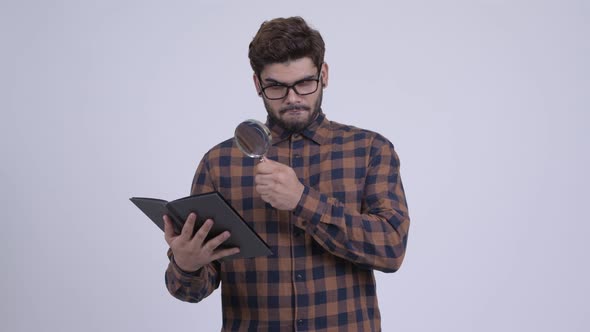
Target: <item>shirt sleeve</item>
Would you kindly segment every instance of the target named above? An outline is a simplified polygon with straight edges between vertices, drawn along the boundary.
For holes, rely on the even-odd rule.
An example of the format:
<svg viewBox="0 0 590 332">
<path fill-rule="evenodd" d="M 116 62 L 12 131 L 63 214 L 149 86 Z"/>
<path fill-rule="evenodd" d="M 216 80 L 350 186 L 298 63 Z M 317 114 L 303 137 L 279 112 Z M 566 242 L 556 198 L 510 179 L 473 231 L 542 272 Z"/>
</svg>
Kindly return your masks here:
<svg viewBox="0 0 590 332">
<path fill-rule="evenodd" d="M 220 282 L 219 273 L 220 267 L 217 262 L 213 262 L 192 273 L 188 273 L 180 269 L 176 264 L 171 249 L 168 249 L 168 256 L 170 261 L 167 269 L 165 273 L 165 280 L 167 288 L 171 295 L 183 301 L 190 302 L 198 302 L 210 295 L 213 291 L 219 287 Z M 191 188 L 191 194 L 198 194 L 213 191 L 214 187 L 210 180 L 207 162 L 206 161 L 206 155 L 200 163 L 195 174 Z"/>
<path fill-rule="evenodd" d="M 372 143 L 362 195 L 358 196 L 362 201 L 361 210 L 357 209 L 358 204 L 346 204 L 306 185 L 299 203 L 293 212 L 296 226 L 304 229 L 325 249 L 335 255 L 350 261 L 364 268 L 379 270 L 385 272 L 394 272 L 399 269 L 405 255 L 410 220 L 404 191 L 399 171 L 400 167 L 399 159 L 392 144 L 384 138 L 377 136 Z"/>
<path fill-rule="evenodd" d="M 185 272 L 176 265 L 171 250 L 169 250 L 168 254 L 170 262 L 165 274 L 165 279 L 167 288 L 171 295 L 182 301 L 191 302 L 199 302 L 211 294 L 219 285 L 219 267 L 214 263 L 209 264 L 198 270 L 192 273 Z"/>
</svg>

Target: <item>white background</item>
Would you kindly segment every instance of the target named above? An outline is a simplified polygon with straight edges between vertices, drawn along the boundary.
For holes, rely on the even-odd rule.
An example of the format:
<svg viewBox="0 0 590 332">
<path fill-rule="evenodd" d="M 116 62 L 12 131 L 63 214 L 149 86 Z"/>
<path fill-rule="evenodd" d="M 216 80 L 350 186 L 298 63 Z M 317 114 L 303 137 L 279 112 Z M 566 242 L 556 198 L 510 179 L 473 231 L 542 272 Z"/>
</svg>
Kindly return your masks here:
<svg viewBox="0 0 590 332">
<path fill-rule="evenodd" d="M 127 199 L 133 195 L 172 199 L 187 195 L 197 162 L 210 147 L 233 134 L 234 125 L 247 118 L 265 119 L 265 111 L 254 90 L 247 55 L 248 45 L 262 21 L 280 16 L 301 15 L 323 34 L 327 47 L 326 61 L 330 64 L 330 85 L 324 95 L 324 110 L 329 119 L 377 131 L 392 140 L 399 154 L 412 221 L 406 259 L 399 273 L 377 275 L 384 331 L 590 331 L 589 203 L 590 100 L 590 6 L 588 1 L 371 1 L 367 2 L 275 1 L 63 1 L 0 1 L 0 194 L 3 226 L 0 232 L 0 331 L 217 331 L 221 324 L 220 292 L 195 305 L 173 299 L 163 286 L 167 247 L 160 231 Z"/>
</svg>

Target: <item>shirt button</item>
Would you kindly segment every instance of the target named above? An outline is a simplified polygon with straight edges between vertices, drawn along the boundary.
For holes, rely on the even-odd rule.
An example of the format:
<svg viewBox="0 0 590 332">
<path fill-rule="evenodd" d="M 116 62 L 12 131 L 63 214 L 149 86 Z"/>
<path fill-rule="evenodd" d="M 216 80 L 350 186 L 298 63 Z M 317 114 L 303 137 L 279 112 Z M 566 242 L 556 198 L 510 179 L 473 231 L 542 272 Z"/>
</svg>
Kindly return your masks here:
<svg viewBox="0 0 590 332">
<path fill-rule="evenodd" d="M 295 153 L 294 158 L 299 158 L 302 156 L 300 154 L 296 154 Z"/>
<path fill-rule="evenodd" d="M 293 136 L 293 139 L 299 139 L 300 137 L 300 135 L 298 134 L 293 134 L 292 138 Z"/>
<path fill-rule="evenodd" d="M 302 274 L 297 274 L 296 277 L 297 280 L 302 280 L 303 278 Z"/>
<path fill-rule="evenodd" d="M 303 324 L 303 320 L 302 319 L 298 319 L 297 321 L 297 325 L 300 326 L 304 325 Z"/>
</svg>

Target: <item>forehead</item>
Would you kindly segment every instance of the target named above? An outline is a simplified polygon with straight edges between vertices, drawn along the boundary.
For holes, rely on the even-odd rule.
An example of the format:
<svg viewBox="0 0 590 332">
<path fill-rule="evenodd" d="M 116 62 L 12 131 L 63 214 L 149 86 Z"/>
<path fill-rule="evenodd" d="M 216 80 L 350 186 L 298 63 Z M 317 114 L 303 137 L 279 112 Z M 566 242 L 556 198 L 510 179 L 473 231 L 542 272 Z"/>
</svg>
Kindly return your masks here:
<svg viewBox="0 0 590 332">
<path fill-rule="evenodd" d="M 277 63 L 266 65 L 260 74 L 262 80 L 270 79 L 281 82 L 289 82 L 299 80 L 311 76 L 317 75 L 317 69 L 312 60 L 307 57 L 282 63 Z"/>
</svg>

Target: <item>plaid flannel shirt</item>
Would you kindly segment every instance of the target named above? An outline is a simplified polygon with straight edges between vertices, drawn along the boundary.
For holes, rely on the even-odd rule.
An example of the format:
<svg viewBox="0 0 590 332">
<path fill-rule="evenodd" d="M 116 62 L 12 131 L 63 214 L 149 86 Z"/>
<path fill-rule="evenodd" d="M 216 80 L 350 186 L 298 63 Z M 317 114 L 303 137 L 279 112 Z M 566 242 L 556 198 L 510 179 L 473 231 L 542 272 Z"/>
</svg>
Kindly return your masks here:
<svg viewBox="0 0 590 332">
<path fill-rule="evenodd" d="M 177 267 L 170 252 L 171 261 L 166 272 L 166 286 L 172 295 L 183 301 L 198 302 L 212 293 L 221 284 L 222 291 L 223 331 L 380 331 L 380 317 L 373 270 L 395 272 L 404 258 L 409 226 L 408 210 L 399 171 L 399 161 L 392 144 L 379 134 L 330 121 L 321 113 L 303 132 L 293 134 L 285 131 L 269 119 L 267 123 L 272 133 L 272 146 L 265 157 L 292 167 L 305 188 L 297 207 L 292 211 L 279 211 L 263 201 L 255 191 L 254 168 L 258 160 L 244 156 L 230 139 L 209 150 L 199 164 L 192 185 L 192 194 L 218 190 L 268 244 L 273 252 L 271 256 L 214 262 L 194 273 L 186 273 Z"/>
</svg>

